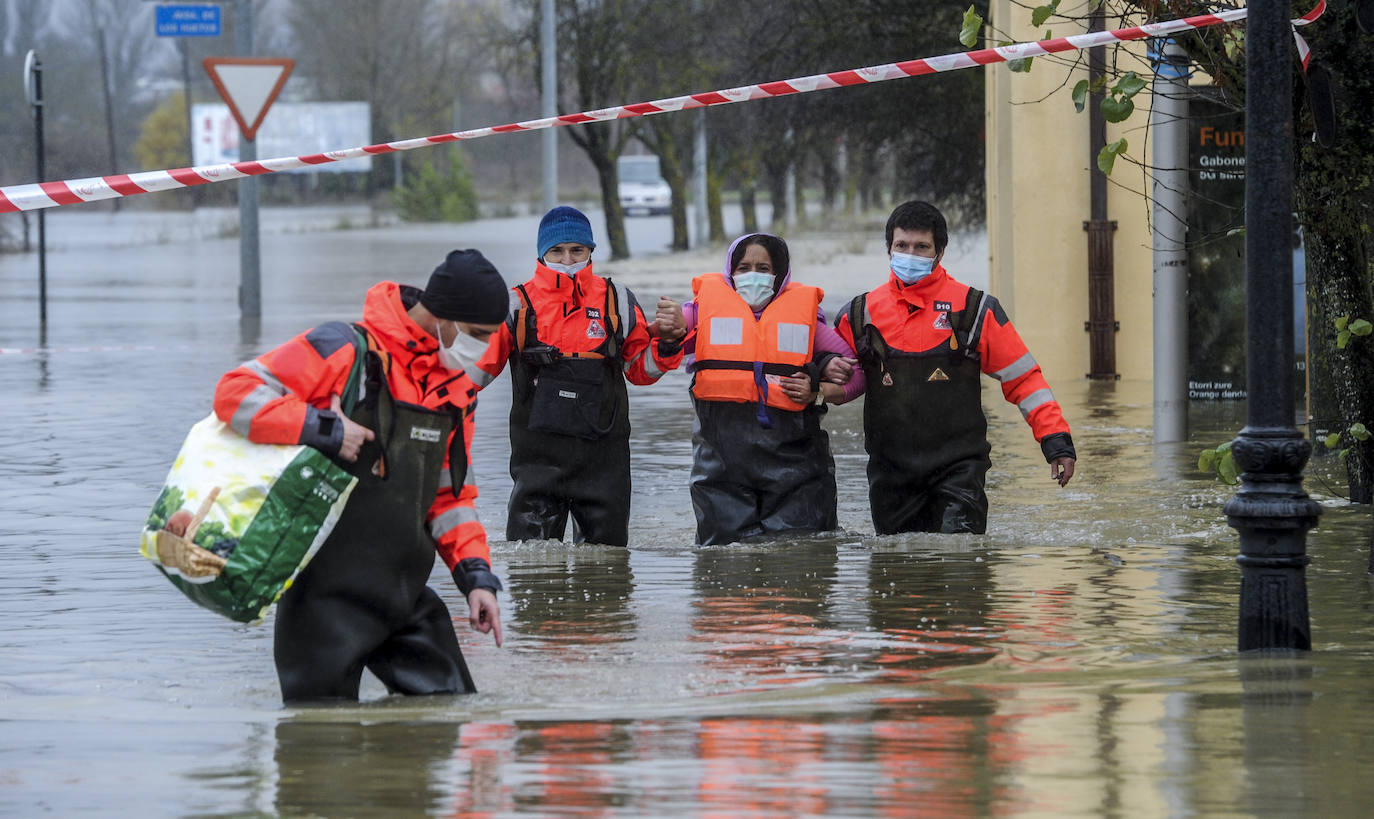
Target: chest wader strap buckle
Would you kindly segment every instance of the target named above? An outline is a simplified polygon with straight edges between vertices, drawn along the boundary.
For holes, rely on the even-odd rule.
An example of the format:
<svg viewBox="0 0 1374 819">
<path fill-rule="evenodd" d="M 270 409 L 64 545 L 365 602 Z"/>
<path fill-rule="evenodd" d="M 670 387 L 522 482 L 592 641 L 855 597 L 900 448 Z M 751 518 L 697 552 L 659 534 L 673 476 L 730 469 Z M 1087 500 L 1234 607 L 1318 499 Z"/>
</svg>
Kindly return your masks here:
<svg viewBox="0 0 1374 819">
<path fill-rule="evenodd" d="M 361 325 L 353 324 L 355 329 L 366 343 L 366 351 L 362 353 L 365 374 L 364 385 L 358 400 L 375 395 L 373 406 L 373 429 L 379 452 L 379 457 L 372 474 L 385 481 L 388 475 L 388 463 L 387 444 L 394 432 L 394 402 L 388 385 L 391 357 Z"/>
<path fill-rule="evenodd" d="M 962 344 L 964 357 L 973 359 L 978 357 L 978 348 L 983 324 L 982 320 L 986 313 L 986 293 L 976 288 L 970 287 L 967 292 L 964 306 L 960 311 L 951 312 L 949 317 L 953 330 L 949 344 L 951 351 L 958 351 Z"/>
<path fill-rule="evenodd" d="M 888 351 L 887 345 L 880 332 L 871 323 L 866 304 L 866 293 L 857 296 L 850 302 L 849 313 L 851 332 L 854 339 L 856 356 L 862 361 L 876 365 L 880 371 L 885 370 L 885 362 Z"/>
</svg>

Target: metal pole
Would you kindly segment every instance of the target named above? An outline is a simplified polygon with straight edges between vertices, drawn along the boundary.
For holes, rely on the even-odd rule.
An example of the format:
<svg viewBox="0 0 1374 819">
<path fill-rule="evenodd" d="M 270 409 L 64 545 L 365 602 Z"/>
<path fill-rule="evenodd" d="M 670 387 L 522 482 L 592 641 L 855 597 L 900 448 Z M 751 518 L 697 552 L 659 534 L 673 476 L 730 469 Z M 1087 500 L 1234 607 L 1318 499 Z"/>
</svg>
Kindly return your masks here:
<svg viewBox="0 0 1374 819">
<path fill-rule="evenodd" d="M 785 173 L 784 194 L 785 199 L 783 203 L 773 203 L 775 224 L 779 221 L 779 208 L 785 208 L 782 221 L 790 229 L 798 225 L 800 215 L 798 211 L 796 191 L 796 164 L 795 159 L 787 165 Z M 785 135 L 785 144 L 793 149 L 793 129 L 789 127 Z M 796 156 L 795 150 L 792 155 Z"/>
<path fill-rule="evenodd" d="M 694 163 L 695 200 L 694 215 L 696 238 L 694 245 L 699 247 L 707 245 L 709 231 L 707 223 L 708 214 L 707 193 L 707 140 L 706 111 L 703 107 L 698 112 L 695 132 Z"/>
<path fill-rule="evenodd" d="M 541 0 L 541 34 L 542 118 L 557 116 L 557 78 L 554 0 Z M 557 129 L 543 129 L 541 137 L 542 157 L 542 195 L 543 213 L 556 206 L 558 197 L 557 185 L 558 171 L 557 142 Z"/>
<path fill-rule="evenodd" d="M 1118 329 L 1114 308 L 1114 233 L 1118 223 L 1108 219 L 1107 177 L 1097 166 L 1097 157 L 1105 144 L 1106 124 L 1101 109 L 1102 91 L 1090 92 L 1089 115 L 1090 147 L 1090 219 L 1083 222 L 1088 242 L 1088 298 L 1089 316 L 1084 328 L 1089 334 L 1090 371 L 1086 377 L 1095 380 L 1116 380 L 1119 376 L 1116 370 L 1116 333 Z M 1105 74 L 1105 47 L 1089 48 L 1089 72 L 1091 87 L 1096 90 Z M 1090 18 L 1090 31 L 1105 31 L 1105 14 L 1099 5 Z"/>
<path fill-rule="evenodd" d="M 1247 423 L 1232 445 L 1232 454 L 1243 475 L 1240 491 L 1224 508 L 1230 525 L 1238 530 L 1240 546 L 1237 562 L 1242 570 L 1238 632 L 1238 649 L 1311 649 L 1311 639 L 1305 576 L 1307 530 L 1315 525 L 1321 508 L 1301 489 L 1301 473 L 1312 447 L 1294 426 L 1292 248 L 1292 88 L 1290 6 L 1287 0 L 1253 0 L 1249 6 L 1246 42 L 1246 231 Z"/>
<path fill-rule="evenodd" d="M 1187 254 L 1186 250 L 1187 127 L 1188 106 L 1187 93 L 1188 60 L 1182 49 L 1171 40 L 1166 40 L 1154 55 L 1155 80 L 1151 108 L 1150 136 L 1153 156 L 1153 266 L 1154 282 L 1153 321 L 1153 426 L 1155 443 L 1186 441 L 1188 433 L 1187 351 Z"/>
<path fill-rule="evenodd" d="M 195 136 L 192 106 L 191 77 L 189 54 L 189 46 L 184 38 L 177 38 L 177 45 L 180 52 L 182 67 L 183 93 L 187 133 L 188 162 L 192 165 L 196 164 L 194 149 Z M 191 190 L 192 203 L 193 207 L 198 207 L 202 200 L 202 192 L 200 186 L 193 186 Z"/>
<path fill-rule="evenodd" d="M 252 175 L 239 180 L 240 247 L 241 277 L 239 299 L 242 318 L 256 319 L 261 316 L 260 251 L 258 208 L 258 179 Z M 239 56 L 253 56 L 253 0 L 238 0 L 235 10 L 235 49 Z M 256 160 L 256 144 L 241 134 L 239 144 L 239 161 Z"/>
<path fill-rule="evenodd" d="M 43 116 L 42 73 L 41 61 L 34 50 L 30 50 L 26 56 L 25 77 L 26 89 L 32 82 L 32 89 L 29 100 L 32 107 L 35 125 L 35 147 L 37 179 L 41 181 L 45 179 L 44 133 Z M 46 326 L 46 256 L 45 209 L 40 209 L 37 216 L 38 224 L 39 292 L 40 310 L 40 326 L 45 332 Z"/>
</svg>

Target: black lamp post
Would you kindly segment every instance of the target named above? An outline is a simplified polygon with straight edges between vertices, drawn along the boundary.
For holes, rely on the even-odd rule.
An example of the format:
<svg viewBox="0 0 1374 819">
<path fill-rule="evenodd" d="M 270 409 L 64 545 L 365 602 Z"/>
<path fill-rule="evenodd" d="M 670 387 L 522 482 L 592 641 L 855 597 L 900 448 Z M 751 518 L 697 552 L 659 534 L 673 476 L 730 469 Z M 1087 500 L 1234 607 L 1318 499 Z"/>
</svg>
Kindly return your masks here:
<svg viewBox="0 0 1374 819">
<path fill-rule="evenodd" d="M 1294 425 L 1293 373 L 1294 339 L 1292 288 L 1292 36 L 1288 0 L 1251 0 L 1246 33 L 1246 238 L 1247 424 L 1232 445 L 1232 455 L 1242 471 L 1241 489 L 1225 506 L 1228 523 L 1239 532 L 1242 577 L 1238 640 L 1238 649 L 1311 649 L 1311 638 L 1305 578 L 1307 530 L 1314 526 L 1321 509 L 1302 489 L 1301 474 L 1312 447 Z"/>
</svg>

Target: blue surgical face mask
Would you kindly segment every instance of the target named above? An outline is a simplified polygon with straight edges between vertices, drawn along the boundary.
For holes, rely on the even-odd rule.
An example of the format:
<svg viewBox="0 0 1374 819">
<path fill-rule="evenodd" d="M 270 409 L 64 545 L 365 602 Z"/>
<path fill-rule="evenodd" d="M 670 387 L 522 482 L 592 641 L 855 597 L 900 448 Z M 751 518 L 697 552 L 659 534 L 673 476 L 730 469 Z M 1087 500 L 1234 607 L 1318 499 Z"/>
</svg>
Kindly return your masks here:
<svg viewBox="0 0 1374 819">
<path fill-rule="evenodd" d="M 756 272 L 734 274 L 735 290 L 752 309 L 760 309 L 770 301 L 773 295 L 774 275 L 770 273 Z"/>
<path fill-rule="evenodd" d="M 934 269 L 936 258 L 893 252 L 891 256 L 890 267 L 894 274 L 904 283 L 910 285 L 929 275 Z"/>
</svg>

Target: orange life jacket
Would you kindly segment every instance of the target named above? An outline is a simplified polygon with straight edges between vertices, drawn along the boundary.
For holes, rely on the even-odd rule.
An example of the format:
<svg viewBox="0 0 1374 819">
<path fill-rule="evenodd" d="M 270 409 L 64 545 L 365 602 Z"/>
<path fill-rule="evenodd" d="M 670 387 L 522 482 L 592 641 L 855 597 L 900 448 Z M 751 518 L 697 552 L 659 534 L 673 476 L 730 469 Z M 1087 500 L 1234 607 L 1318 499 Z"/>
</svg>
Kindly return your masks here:
<svg viewBox="0 0 1374 819">
<path fill-rule="evenodd" d="M 719 274 L 706 274 L 693 279 L 693 289 L 697 310 L 693 395 L 702 401 L 762 402 L 781 410 L 800 411 L 807 405 L 795 403 L 776 385 L 778 376 L 791 376 L 811 362 L 818 309 L 824 293 L 820 288 L 794 283 L 787 284 L 755 319 L 753 310 Z"/>
</svg>

